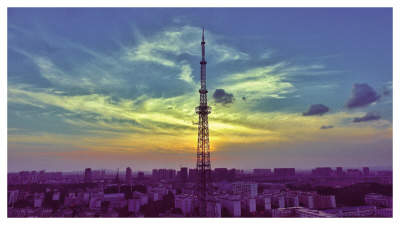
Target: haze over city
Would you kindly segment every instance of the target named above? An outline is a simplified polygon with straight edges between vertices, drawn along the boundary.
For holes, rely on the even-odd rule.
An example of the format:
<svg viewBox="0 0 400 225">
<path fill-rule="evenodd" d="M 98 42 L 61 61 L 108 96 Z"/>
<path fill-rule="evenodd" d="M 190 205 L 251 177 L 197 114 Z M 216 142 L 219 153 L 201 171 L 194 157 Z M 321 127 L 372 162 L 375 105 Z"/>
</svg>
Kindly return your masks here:
<svg viewBox="0 0 400 225">
<path fill-rule="evenodd" d="M 200 71 L 200 44 L 203 26 L 205 30 L 206 47 L 208 103 L 213 108 L 209 121 L 212 169 L 222 167 L 243 169 L 289 167 L 297 168 L 334 167 L 392 167 L 393 117 L 392 8 L 161 8 L 8 8 L 8 70 L 7 75 L 8 171 L 35 170 L 66 171 L 127 168 L 150 171 L 155 168 L 195 167 L 196 157 L 198 116 L 194 108 L 199 105 Z"/>
</svg>

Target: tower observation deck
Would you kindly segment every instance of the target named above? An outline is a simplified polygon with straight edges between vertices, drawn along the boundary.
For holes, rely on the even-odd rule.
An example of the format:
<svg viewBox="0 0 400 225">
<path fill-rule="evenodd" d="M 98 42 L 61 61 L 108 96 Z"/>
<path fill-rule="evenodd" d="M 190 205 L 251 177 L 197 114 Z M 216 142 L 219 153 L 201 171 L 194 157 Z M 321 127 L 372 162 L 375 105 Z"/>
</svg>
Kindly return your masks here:
<svg viewBox="0 0 400 225">
<path fill-rule="evenodd" d="M 198 204 L 199 208 L 198 215 L 200 217 L 216 217 L 215 202 L 212 195 L 211 175 L 210 152 L 209 135 L 208 116 L 211 112 L 211 107 L 207 106 L 207 99 L 206 78 L 206 71 L 205 50 L 204 31 L 203 27 L 203 33 L 201 45 L 202 59 L 200 63 L 201 67 L 201 88 L 199 89 L 200 97 L 200 105 L 195 109 L 197 114 L 199 115 L 198 132 L 197 159 L 196 169 L 197 171 L 197 176 L 196 193 L 198 200 Z"/>
</svg>

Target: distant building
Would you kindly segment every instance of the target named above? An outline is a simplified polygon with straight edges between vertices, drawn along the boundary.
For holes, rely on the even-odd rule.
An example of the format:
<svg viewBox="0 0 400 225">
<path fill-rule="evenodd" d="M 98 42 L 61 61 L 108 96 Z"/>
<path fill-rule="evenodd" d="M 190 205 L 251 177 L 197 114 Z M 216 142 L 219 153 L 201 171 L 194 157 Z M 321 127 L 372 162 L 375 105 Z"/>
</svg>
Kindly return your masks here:
<svg viewBox="0 0 400 225">
<path fill-rule="evenodd" d="M 343 171 L 342 167 L 336 167 L 336 171 L 335 171 L 337 176 L 343 176 Z"/>
<path fill-rule="evenodd" d="M 194 183 L 195 181 L 196 183 L 197 170 L 198 169 L 189 169 L 189 181 Z"/>
<path fill-rule="evenodd" d="M 183 183 L 187 183 L 188 179 L 187 180 L 188 176 L 188 168 L 186 167 L 182 167 L 181 170 L 181 182 Z"/>
<path fill-rule="evenodd" d="M 229 170 L 228 169 L 228 174 L 227 181 L 230 182 L 235 182 L 236 180 L 236 169 L 234 168 Z"/>
<path fill-rule="evenodd" d="M 237 182 L 232 184 L 232 190 L 233 194 L 235 194 L 239 195 L 243 197 L 247 197 L 252 198 L 256 197 L 258 194 L 257 185 L 259 184 L 255 183 L 249 183 Z"/>
<path fill-rule="evenodd" d="M 274 168 L 274 176 L 281 177 L 295 176 L 295 168 Z"/>
<path fill-rule="evenodd" d="M 102 178 L 105 177 L 105 170 L 101 170 L 100 175 Z"/>
<path fill-rule="evenodd" d="M 214 170 L 216 174 L 217 181 L 227 181 L 228 175 L 228 169 L 226 168 L 215 168 L 215 170 Z"/>
<path fill-rule="evenodd" d="M 317 167 L 317 168 L 312 170 L 312 175 L 315 176 L 321 176 L 328 177 L 332 175 L 333 173 L 332 169 L 330 168 L 332 167 Z"/>
<path fill-rule="evenodd" d="M 86 183 L 90 183 L 92 180 L 92 173 L 91 168 L 87 168 L 85 169 L 85 173 L 84 182 Z"/>
<path fill-rule="evenodd" d="M 100 177 L 100 170 L 93 170 L 92 173 L 92 179 L 95 179 Z"/>
<path fill-rule="evenodd" d="M 347 176 L 350 177 L 357 177 L 361 176 L 361 171 L 360 173 L 359 169 L 348 169 L 347 172 Z"/>
<path fill-rule="evenodd" d="M 270 176 L 271 174 L 271 169 L 253 169 L 253 173 L 257 175 L 264 176 Z"/>
<path fill-rule="evenodd" d="M 144 178 L 144 172 L 143 171 L 139 171 L 138 174 L 138 180 L 143 180 Z"/>
<path fill-rule="evenodd" d="M 170 180 L 175 179 L 176 172 L 177 171 L 173 169 L 169 169 L 168 172 L 167 180 Z"/>
<path fill-rule="evenodd" d="M 369 176 L 370 175 L 369 168 L 370 167 L 363 167 L 363 172 L 364 176 Z"/>
<path fill-rule="evenodd" d="M 159 178 L 158 174 L 158 170 L 157 169 L 153 169 L 152 172 L 152 178 L 157 179 Z"/>
<path fill-rule="evenodd" d="M 166 180 L 167 178 L 167 170 L 165 169 L 159 169 L 158 172 L 158 178 L 161 179 Z"/>
<path fill-rule="evenodd" d="M 130 167 L 127 167 L 126 170 L 126 179 L 125 179 L 127 184 L 130 185 L 132 184 L 132 179 L 131 181 L 132 175 L 132 171 Z"/>
</svg>

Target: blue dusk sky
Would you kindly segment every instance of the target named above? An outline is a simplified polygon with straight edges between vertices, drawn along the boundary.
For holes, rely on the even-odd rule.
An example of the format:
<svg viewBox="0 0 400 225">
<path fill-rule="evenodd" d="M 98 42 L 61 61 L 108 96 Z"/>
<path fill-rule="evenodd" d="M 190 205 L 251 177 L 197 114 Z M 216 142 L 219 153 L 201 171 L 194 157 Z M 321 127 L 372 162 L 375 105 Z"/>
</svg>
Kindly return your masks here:
<svg viewBox="0 0 400 225">
<path fill-rule="evenodd" d="M 283 167 L 310 168 L 322 166 L 336 167 L 391 166 L 393 149 L 393 8 L 7 8 L 7 153 L 8 171 L 44 169 L 66 171 L 107 168 L 112 169 L 130 167 L 134 170 L 149 170 L 155 168 L 195 167 L 196 157 L 198 116 L 194 109 L 199 103 L 201 45 L 202 29 L 205 28 L 208 102 L 213 109 L 209 121 L 212 168 L 224 167 L 246 169 Z"/>
</svg>

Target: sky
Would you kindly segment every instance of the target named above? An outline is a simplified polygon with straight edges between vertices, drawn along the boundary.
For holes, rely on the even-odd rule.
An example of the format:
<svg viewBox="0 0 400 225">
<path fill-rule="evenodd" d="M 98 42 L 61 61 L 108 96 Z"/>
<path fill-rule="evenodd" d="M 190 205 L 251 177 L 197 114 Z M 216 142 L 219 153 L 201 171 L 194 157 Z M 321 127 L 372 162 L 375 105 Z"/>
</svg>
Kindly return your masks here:
<svg viewBox="0 0 400 225">
<path fill-rule="evenodd" d="M 150 170 L 154 168 L 195 168 L 196 157 L 198 116 L 194 109 L 199 104 L 201 41 L 203 26 L 205 31 L 207 74 L 208 104 L 213 108 L 209 120 L 212 169 L 221 167 L 243 169 L 289 167 L 301 168 L 334 167 L 391 166 L 393 159 L 393 55 L 392 8 L 7 8 L 7 168 L 9 172 L 24 170 L 69 171 L 91 169 L 113 169 L 130 167 L 134 170 Z"/>
</svg>

